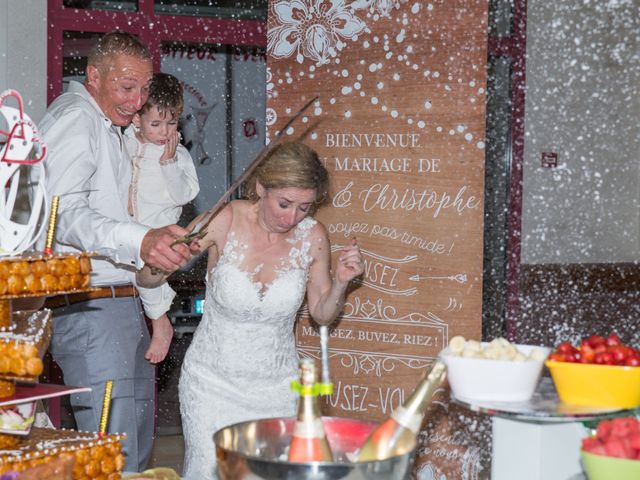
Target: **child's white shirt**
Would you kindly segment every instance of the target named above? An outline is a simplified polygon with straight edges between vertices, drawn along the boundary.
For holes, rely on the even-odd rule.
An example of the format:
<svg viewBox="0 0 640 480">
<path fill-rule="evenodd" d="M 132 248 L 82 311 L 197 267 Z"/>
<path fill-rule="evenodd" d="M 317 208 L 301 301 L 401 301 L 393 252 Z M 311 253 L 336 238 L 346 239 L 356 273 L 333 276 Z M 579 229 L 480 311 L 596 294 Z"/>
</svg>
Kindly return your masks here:
<svg viewBox="0 0 640 480">
<path fill-rule="evenodd" d="M 164 147 L 150 143 L 141 143 L 135 136 L 136 128 L 132 125 L 124 132 L 125 145 L 132 162 L 132 181 L 129 194 L 129 203 L 130 213 L 138 223 L 157 228 L 176 223 L 181 215 L 183 205 L 193 200 L 199 191 L 199 183 L 193 161 L 187 149 L 179 143 L 175 158 L 171 161 L 160 164 L 160 158 L 164 151 Z M 146 315 L 155 320 L 168 311 L 175 296 L 173 289 L 166 282 L 160 286 L 150 289 L 138 287 Z"/>
</svg>

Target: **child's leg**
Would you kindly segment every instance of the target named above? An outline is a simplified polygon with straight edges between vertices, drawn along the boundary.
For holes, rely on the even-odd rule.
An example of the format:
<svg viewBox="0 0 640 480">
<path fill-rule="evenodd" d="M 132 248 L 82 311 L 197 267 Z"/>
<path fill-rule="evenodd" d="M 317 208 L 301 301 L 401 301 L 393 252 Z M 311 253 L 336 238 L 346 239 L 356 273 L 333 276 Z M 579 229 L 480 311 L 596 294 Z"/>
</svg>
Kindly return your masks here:
<svg viewBox="0 0 640 480">
<path fill-rule="evenodd" d="M 153 331 L 150 346 L 145 354 L 145 358 L 152 363 L 158 363 L 165 359 L 168 352 L 173 335 L 173 328 L 167 315 L 165 314 L 156 319 L 152 319 L 152 327 Z"/>
</svg>

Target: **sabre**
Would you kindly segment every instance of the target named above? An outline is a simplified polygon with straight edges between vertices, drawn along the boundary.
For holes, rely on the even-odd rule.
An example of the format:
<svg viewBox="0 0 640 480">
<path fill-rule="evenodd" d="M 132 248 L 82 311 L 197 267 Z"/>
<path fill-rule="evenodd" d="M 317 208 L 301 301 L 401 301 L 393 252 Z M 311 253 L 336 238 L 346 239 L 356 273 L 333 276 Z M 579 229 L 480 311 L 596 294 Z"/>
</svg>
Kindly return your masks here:
<svg viewBox="0 0 640 480">
<path fill-rule="evenodd" d="M 174 240 L 171 246 L 179 244 L 188 244 L 197 239 L 202 239 L 207 233 L 207 228 L 220 209 L 227 202 L 230 197 L 246 180 L 279 142 L 283 134 L 290 126 L 312 103 L 316 101 L 319 97 L 315 96 L 302 107 L 285 125 L 275 136 L 274 140 L 262 148 L 256 157 L 249 166 L 232 184 L 227 190 L 207 212 L 206 216 L 194 226 L 194 231 L 188 234 Z"/>
</svg>

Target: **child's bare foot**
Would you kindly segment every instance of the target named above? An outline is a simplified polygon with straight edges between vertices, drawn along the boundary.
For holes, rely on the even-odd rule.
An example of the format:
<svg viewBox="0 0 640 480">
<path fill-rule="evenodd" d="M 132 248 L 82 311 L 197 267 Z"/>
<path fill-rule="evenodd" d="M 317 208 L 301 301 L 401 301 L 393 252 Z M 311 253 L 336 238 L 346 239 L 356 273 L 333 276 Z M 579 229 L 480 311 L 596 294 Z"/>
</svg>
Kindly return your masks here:
<svg viewBox="0 0 640 480">
<path fill-rule="evenodd" d="M 169 319 L 166 314 L 165 314 L 158 318 L 159 319 L 152 320 L 152 326 L 153 332 L 149 348 L 145 354 L 145 358 L 152 363 L 158 363 L 164 360 L 168 352 L 173 335 L 173 328 Z"/>
</svg>

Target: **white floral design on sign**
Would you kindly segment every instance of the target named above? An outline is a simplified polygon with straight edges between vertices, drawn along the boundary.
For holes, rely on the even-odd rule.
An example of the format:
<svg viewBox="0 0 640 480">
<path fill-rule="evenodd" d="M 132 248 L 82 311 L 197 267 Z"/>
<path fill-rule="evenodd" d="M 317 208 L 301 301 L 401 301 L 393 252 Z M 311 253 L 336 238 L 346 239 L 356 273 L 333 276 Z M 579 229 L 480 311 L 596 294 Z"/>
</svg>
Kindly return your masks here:
<svg viewBox="0 0 640 480">
<path fill-rule="evenodd" d="M 398 2 L 391 0 L 357 0 L 350 5 L 354 10 L 367 9 L 378 13 L 384 17 L 389 17 L 391 12 L 395 8 L 399 8 Z"/>
<path fill-rule="evenodd" d="M 345 0 L 283 0 L 275 3 L 272 9 L 276 26 L 268 31 L 267 51 L 276 58 L 286 58 L 295 54 L 296 62 L 301 63 L 307 58 L 319 64 L 327 64 L 345 45 L 343 40 L 353 39 L 366 28 L 366 24 L 354 14 L 352 7 L 345 4 Z"/>
</svg>

